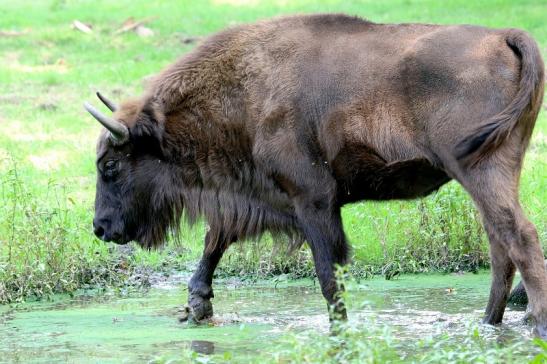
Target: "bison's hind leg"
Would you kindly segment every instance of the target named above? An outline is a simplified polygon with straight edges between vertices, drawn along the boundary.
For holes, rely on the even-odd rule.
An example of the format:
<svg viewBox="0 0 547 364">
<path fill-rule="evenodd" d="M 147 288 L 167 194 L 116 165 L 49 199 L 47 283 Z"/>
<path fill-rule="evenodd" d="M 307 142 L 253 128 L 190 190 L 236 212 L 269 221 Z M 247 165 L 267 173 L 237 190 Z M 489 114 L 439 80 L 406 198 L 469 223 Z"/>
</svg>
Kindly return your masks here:
<svg viewBox="0 0 547 364">
<path fill-rule="evenodd" d="M 460 170 L 458 179 L 471 195 L 481 213 L 484 226 L 489 238 L 493 276 L 489 300 L 484 321 L 490 324 L 496 324 L 501 323 L 514 276 L 516 266 L 521 273 L 529 298 L 531 310 L 531 314 L 536 321 L 536 331 L 542 337 L 547 339 L 547 272 L 543 262 L 543 254 L 535 227 L 525 216 L 520 205 L 518 197 L 518 181 L 520 174 L 520 162 L 514 161 L 508 154 L 502 155 L 507 149 L 492 156 L 475 168 L 464 169 Z"/>
</svg>

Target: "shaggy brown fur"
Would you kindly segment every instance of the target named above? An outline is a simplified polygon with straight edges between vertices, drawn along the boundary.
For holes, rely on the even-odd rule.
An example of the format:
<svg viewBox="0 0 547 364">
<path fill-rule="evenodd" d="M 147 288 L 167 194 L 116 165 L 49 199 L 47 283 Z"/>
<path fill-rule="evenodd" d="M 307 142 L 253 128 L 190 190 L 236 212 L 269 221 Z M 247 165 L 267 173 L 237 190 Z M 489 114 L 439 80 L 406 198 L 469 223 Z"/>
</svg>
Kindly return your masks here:
<svg viewBox="0 0 547 364">
<path fill-rule="evenodd" d="M 341 205 L 364 199 L 405 199 L 425 196 L 455 178 L 469 191 L 481 212 L 491 242 L 493 283 L 485 321 L 495 324 L 501 321 L 516 265 L 522 273 L 540 335 L 547 336 L 547 275 L 536 231 L 523 214 L 518 201 L 518 184 L 522 162 L 543 96 L 544 69 L 536 43 L 524 32 L 512 29 L 493 30 L 475 26 L 447 26 L 412 24 L 377 24 L 344 15 L 309 15 L 282 18 L 233 28 L 213 36 L 157 76 L 140 99 L 123 104 L 113 116 L 129 127 L 130 141 L 122 146 L 112 145 L 106 132 L 100 140 L 95 225 L 99 237 L 123 243 L 133 239 L 148 247 L 162 243 L 169 228 L 176 229 L 184 210 L 190 222 L 203 215 L 210 225 L 202 260 L 190 284 L 190 304 L 197 319 L 212 314 L 212 274 L 225 249 L 234 241 L 260 235 L 265 231 L 291 234 L 305 239 L 311 247 L 323 293 L 330 304 L 336 303 L 337 288 L 332 266 L 348 262 L 348 248 L 340 220 Z"/>
</svg>

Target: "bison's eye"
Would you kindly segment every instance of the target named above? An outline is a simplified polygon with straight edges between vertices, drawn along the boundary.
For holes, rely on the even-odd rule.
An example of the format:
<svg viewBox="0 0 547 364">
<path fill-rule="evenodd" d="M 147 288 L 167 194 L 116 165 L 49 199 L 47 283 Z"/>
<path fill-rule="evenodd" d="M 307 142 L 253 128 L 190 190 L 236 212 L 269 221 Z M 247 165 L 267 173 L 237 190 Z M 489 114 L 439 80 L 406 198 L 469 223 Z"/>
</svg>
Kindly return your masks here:
<svg viewBox="0 0 547 364">
<path fill-rule="evenodd" d="M 117 161 L 113 160 L 108 160 L 104 165 L 104 173 L 105 177 L 110 178 L 112 178 L 116 175 L 117 171 Z"/>
</svg>

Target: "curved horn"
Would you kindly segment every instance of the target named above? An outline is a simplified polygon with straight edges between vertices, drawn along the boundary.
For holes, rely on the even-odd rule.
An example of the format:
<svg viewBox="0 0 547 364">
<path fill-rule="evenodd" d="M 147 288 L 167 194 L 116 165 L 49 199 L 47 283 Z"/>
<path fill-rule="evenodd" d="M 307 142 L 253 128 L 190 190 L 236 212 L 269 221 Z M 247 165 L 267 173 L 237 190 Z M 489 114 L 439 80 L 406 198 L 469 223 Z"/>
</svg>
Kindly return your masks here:
<svg viewBox="0 0 547 364">
<path fill-rule="evenodd" d="M 96 92 L 97 97 L 111 110 L 109 111 L 115 112 L 118 108 L 118 106 L 113 102 L 107 98 L 99 92 Z"/>
<path fill-rule="evenodd" d="M 121 123 L 113 119 L 106 116 L 96 109 L 89 103 L 85 102 L 84 104 L 84 108 L 111 133 L 111 139 L 118 145 L 125 143 L 129 138 L 129 132 L 127 127 Z"/>
</svg>

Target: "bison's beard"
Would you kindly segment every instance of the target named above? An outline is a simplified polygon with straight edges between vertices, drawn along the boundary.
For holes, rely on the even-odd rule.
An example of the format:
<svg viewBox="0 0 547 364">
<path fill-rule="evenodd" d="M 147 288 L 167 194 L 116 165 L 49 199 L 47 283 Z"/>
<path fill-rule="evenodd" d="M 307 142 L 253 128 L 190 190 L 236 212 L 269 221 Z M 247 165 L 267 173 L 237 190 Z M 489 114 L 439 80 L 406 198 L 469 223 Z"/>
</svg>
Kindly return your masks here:
<svg viewBox="0 0 547 364">
<path fill-rule="evenodd" d="M 161 247 L 166 241 L 169 235 L 174 235 L 178 234 L 183 208 L 181 203 L 171 201 L 163 200 L 162 203 L 151 204 L 150 209 L 143 215 L 147 217 L 144 219 L 138 219 L 136 225 L 136 232 L 134 240 L 143 248 L 150 249 Z"/>
<path fill-rule="evenodd" d="M 178 232 L 179 219 L 172 218 L 168 221 L 162 220 L 164 221 L 157 220 L 139 227 L 139 232 L 134 240 L 143 248 L 150 249 L 161 247 L 167 240 L 169 235 L 172 234 L 176 235 Z"/>
<path fill-rule="evenodd" d="M 140 234 L 135 240 L 141 247 L 147 249 L 152 250 L 150 249 L 161 247 L 167 239 L 168 232 L 168 228 L 157 226 L 157 223 L 153 223 L 155 224 L 145 232 Z"/>
</svg>

